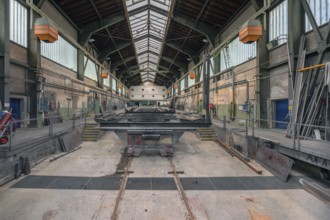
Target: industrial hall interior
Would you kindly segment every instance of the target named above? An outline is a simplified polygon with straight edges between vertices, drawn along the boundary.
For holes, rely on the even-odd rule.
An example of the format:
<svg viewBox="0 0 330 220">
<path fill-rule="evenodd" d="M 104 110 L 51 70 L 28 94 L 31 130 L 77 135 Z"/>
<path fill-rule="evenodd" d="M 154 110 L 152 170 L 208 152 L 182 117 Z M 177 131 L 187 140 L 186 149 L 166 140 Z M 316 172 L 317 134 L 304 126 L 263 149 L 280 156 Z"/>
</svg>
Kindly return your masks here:
<svg viewBox="0 0 330 220">
<path fill-rule="evenodd" d="M 0 0 L 0 220 L 155 220 L 241 220 L 280 220 L 285 219 L 330 220 L 330 0 Z"/>
</svg>

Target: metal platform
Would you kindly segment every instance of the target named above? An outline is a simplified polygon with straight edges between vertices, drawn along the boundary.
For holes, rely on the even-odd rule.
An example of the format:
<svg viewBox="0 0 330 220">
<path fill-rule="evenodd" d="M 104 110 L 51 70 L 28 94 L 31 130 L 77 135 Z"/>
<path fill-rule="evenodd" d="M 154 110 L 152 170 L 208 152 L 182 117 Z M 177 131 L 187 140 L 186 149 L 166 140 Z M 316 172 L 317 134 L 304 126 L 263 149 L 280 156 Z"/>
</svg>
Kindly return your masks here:
<svg viewBox="0 0 330 220">
<path fill-rule="evenodd" d="M 173 155 L 173 147 L 185 131 L 193 131 L 200 127 L 208 127 L 212 124 L 211 121 L 206 119 L 201 116 L 192 115 L 176 114 L 172 111 L 154 108 L 144 108 L 127 111 L 120 114 L 99 116 L 95 118 L 95 121 L 99 123 L 101 130 L 110 130 L 114 131 L 120 139 L 127 147 L 127 155 L 139 156 L 142 150 L 150 149 L 154 149 L 158 150 L 162 156 Z"/>
</svg>

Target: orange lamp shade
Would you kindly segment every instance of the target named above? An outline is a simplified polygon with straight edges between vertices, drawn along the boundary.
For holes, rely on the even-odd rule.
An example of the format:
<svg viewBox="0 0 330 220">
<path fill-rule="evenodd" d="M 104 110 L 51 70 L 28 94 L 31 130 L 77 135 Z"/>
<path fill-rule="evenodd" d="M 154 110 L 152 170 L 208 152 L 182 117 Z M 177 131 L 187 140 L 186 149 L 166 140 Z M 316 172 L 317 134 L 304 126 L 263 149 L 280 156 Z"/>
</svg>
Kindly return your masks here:
<svg viewBox="0 0 330 220">
<path fill-rule="evenodd" d="M 101 72 L 101 77 L 104 79 L 108 78 L 108 73 L 104 72 L 102 74 Z"/>
<path fill-rule="evenodd" d="M 174 89 L 178 89 L 178 84 L 176 82 L 173 86 Z"/>
<path fill-rule="evenodd" d="M 239 33 L 239 39 L 242 43 L 249 44 L 250 44 L 258 40 L 262 35 L 262 26 L 259 20 L 249 20 L 249 21 L 245 23 Z"/>
<path fill-rule="evenodd" d="M 123 87 L 122 83 L 121 85 L 120 83 L 118 86 L 119 89 L 122 89 Z"/>
<path fill-rule="evenodd" d="M 189 75 L 190 79 L 195 79 L 196 77 L 196 73 L 195 72 L 191 72 Z"/>
<path fill-rule="evenodd" d="M 58 40 L 58 31 L 47 18 L 37 18 L 34 25 L 34 32 L 40 40 L 45 42 L 48 43 L 52 43 Z"/>
</svg>

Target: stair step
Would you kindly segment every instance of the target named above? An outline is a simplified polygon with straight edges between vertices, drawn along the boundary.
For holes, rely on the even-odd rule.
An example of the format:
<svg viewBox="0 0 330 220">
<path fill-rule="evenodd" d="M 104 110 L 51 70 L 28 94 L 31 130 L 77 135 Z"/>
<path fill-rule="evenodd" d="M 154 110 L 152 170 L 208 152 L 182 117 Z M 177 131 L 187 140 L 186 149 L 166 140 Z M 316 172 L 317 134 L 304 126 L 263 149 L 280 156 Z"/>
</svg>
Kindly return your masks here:
<svg viewBox="0 0 330 220">
<path fill-rule="evenodd" d="M 215 134 L 199 134 L 200 137 L 209 136 L 213 136 L 213 137 L 217 135 Z"/>
<path fill-rule="evenodd" d="M 98 138 L 98 135 L 83 135 L 80 137 L 85 138 Z"/>
<path fill-rule="evenodd" d="M 214 138 L 211 138 L 207 139 L 201 139 L 201 141 L 214 141 L 216 139 Z"/>
<path fill-rule="evenodd" d="M 87 141 L 96 142 L 98 140 L 96 139 L 82 139 L 83 141 Z"/>
<path fill-rule="evenodd" d="M 85 125 L 82 132 L 81 136 L 83 141 L 91 141 L 95 142 L 98 141 L 100 132 L 100 127 L 99 129 L 98 124 L 85 124 Z"/>
<path fill-rule="evenodd" d="M 83 130 L 82 134 L 83 133 L 98 133 L 101 131 L 93 130 Z"/>
</svg>

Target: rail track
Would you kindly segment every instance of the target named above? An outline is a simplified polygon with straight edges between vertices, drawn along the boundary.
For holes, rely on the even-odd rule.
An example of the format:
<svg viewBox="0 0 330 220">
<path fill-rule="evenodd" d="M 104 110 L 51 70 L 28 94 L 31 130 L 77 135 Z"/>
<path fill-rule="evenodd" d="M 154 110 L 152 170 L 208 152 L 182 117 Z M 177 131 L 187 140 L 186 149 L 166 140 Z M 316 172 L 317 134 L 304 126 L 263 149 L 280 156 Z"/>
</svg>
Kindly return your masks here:
<svg viewBox="0 0 330 220">
<path fill-rule="evenodd" d="M 178 192 L 181 199 L 186 210 L 186 219 L 189 220 L 196 220 L 196 218 L 193 213 L 189 204 L 188 199 L 184 190 L 183 186 L 179 177 L 179 173 L 180 174 L 184 173 L 181 171 L 177 171 L 176 167 L 172 159 L 172 157 L 167 157 L 167 159 L 170 165 L 170 170 L 168 173 L 173 175 Z M 118 218 L 118 213 L 120 204 L 123 198 L 127 183 L 128 177 L 131 172 L 130 170 L 133 158 L 131 155 L 128 159 L 127 164 L 123 170 L 119 170 L 119 173 L 123 173 L 122 174 L 120 182 L 120 186 L 116 199 L 114 207 L 112 212 L 111 219 L 112 220 L 117 220 Z"/>
<path fill-rule="evenodd" d="M 118 219 L 118 210 L 120 203 L 122 200 L 126 186 L 128 178 L 129 172 L 130 174 L 129 169 L 131 166 L 131 165 L 133 158 L 132 156 L 129 156 L 128 162 L 123 171 L 124 171 L 122 176 L 121 177 L 121 181 L 119 191 L 117 196 L 116 199 L 115 205 L 111 216 L 111 220 L 115 220 Z"/>
<path fill-rule="evenodd" d="M 189 220 L 196 220 L 196 219 L 193 213 L 189 204 L 188 199 L 186 195 L 180 179 L 178 174 L 178 170 L 177 172 L 176 167 L 172 159 L 172 157 L 168 157 L 168 161 L 169 161 L 171 168 L 171 172 L 169 173 L 173 174 L 177 188 L 179 192 L 179 194 L 183 202 L 186 209 L 187 213 L 186 219 Z"/>
</svg>

